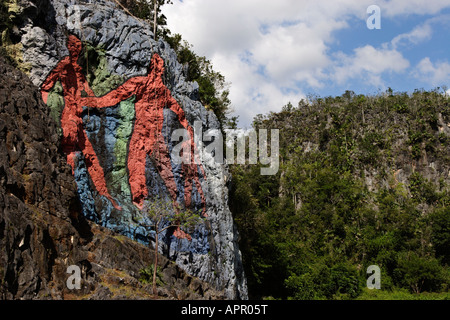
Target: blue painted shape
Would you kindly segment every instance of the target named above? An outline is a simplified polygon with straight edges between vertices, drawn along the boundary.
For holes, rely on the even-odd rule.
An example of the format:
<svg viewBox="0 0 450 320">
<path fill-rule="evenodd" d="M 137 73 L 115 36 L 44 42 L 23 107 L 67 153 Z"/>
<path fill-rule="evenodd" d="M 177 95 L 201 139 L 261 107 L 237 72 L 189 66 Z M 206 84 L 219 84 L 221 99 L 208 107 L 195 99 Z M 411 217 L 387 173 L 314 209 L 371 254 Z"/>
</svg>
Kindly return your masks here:
<svg viewBox="0 0 450 320">
<path fill-rule="evenodd" d="M 130 121 L 118 112 L 119 105 L 98 110 L 84 108 L 82 117 L 87 135 L 96 153 L 105 174 L 105 178 L 109 193 L 122 207 L 121 211 L 116 210 L 106 198 L 99 196 L 91 181 L 81 152 L 77 158 L 75 170 L 75 178 L 83 215 L 88 219 L 98 224 L 146 245 L 154 240 L 155 232 L 143 226 L 151 224 L 133 204 L 129 190 L 123 193 L 123 185 L 129 186 L 127 173 L 120 177 L 121 181 L 117 182 L 117 171 L 114 175 L 114 166 L 116 162 L 115 151 L 118 129 L 123 121 Z M 192 240 L 180 239 L 173 236 L 173 229 L 169 229 L 159 235 L 161 243 L 165 243 L 167 249 L 173 256 L 180 252 L 189 252 L 193 254 L 206 254 L 211 250 L 209 241 L 210 233 L 203 223 L 190 233 Z M 150 197 L 161 197 L 171 201 L 164 182 L 160 176 L 151 158 L 147 155 L 146 162 L 146 182 Z M 165 119 L 162 131 L 167 146 L 170 153 L 177 142 L 172 142 L 170 138 L 173 130 L 181 128 L 175 114 L 167 108 L 164 112 Z M 184 204 L 184 179 L 181 165 L 176 165 L 172 162 L 172 170 L 178 191 L 177 201 Z M 201 199 L 194 182 L 192 197 L 193 211 L 202 210 Z M 201 180 L 202 178 L 200 169 L 198 168 Z"/>
<path fill-rule="evenodd" d="M 89 174 L 82 155 L 80 151 L 76 157 L 75 162 L 74 175 L 77 186 L 77 191 L 78 195 L 81 205 L 82 214 L 88 219 L 92 221 L 97 223 L 99 222 L 97 212 L 96 214 L 94 195 L 92 194 L 92 190 L 90 186 L 90 181 Z"/>
</svg>

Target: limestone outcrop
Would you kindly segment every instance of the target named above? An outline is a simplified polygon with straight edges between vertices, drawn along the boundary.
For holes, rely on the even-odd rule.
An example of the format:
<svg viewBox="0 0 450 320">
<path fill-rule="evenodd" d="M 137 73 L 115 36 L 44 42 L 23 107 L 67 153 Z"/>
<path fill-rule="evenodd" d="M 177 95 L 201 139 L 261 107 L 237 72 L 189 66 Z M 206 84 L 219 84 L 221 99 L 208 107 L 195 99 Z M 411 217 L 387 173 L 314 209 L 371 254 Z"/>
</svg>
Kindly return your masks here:
<svg viewBox="0 0 450 320">
<path fill-rule="evenodd" d="M 213 112 L 206 110 L 198 100 L 198 84 L 185 81 L 183 68 L 177 61 L 176 54 L 164 40 L 155 40 L 150 26 L 145 22 L 129 15 L 114 1 L 35 0 L 31 1 L 20 1 L 20 7 L 15 14 L 21 69 L 26 70 L 33 84 L 40 89 L 42 98 L 47 104 L 48 114 L 57 124 L 49 148 L 61 148 L 67 162 L 63 176 L 51 168 L 50 176 L 57 181 L 71 175 L 75 177 L 77 200 L 74 204 L 73 196 L 62 204 L 64 211 L 78 205 L 83 216 L 97 224 L 146 245 L 154 241 L 155 234 L 145 226 L 149 224 L 142 210 L 146 201 L 161 197 L 183 209 L 199 212 L 203 221 L 187 234 L 171 227 L 160 236 L 159 251 L 189 274 L 209 283 L 217 290 L 224 290 L 227 298 L 247 299 L 246 282 L 237 241 L 238 235 L 227 203 L 229 174 L 225 165 L 216 162 L 204 149 L 207 144 L 200 139 L 194 143 L 194 124 L 202 130 L 219 129 L 219 123 Z M 176 163 L 171 154 L 180 141 L 172 141 L 172 135 L 176 129 L 186 129 L 188 149 L 198 153 L 200 162 L 192 158 L 189 163 Z M 23 178 L 23 189 L 15 192 L 37 198 L 32 192 L 25 192 L 28 178 Z M 28 113 L 26 121 L 35 121 Z M 30 170 L 30 179 L 34 179 L 34 171 Z M 37 120 L 44 124 L 50 119 Z M 15 141 L 11 135 L 6 141 Z M 16 150 L 24 147 L 15 146 Z M 24 161 L 20 156 L 17 161 Z"/>
</svg>

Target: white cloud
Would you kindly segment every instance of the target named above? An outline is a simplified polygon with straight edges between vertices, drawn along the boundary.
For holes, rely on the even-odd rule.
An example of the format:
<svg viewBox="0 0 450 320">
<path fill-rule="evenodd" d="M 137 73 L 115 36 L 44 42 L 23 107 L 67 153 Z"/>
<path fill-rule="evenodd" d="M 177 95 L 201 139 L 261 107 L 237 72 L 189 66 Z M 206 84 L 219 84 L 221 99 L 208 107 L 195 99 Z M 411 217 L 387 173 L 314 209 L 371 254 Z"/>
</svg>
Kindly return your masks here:
<svg viewBox="0 0 450 320">
<path fill-rule="evenodd" d="M 391 41 L 392 47 L 396 48 L 400 45 L 409 43 L 415 45 L 431 38 L 433 31 L 433 30 L 430 24 L 423 24 L 413 29 L 411 32 L 398 35 Z"/>
<path fill-rule="evenodd" d="M 396 48 L 407 45 L 416 45 L 431 39 L 434 31 L 433 27 L 442 29 L 443 26 L 450 25 L 450 15 L 446 15 L 444 14 L 428 19 L 423 23 L 417 26 L 409 32 L 401 34 L 397 36 L 392 39 L 391 44 L 394 48 Z"/>
<path fill-rule="evenodd" d="M 245 63 L 244 64 L 238 56 L 230 58 L 221 56 L 216 59 L 216 63 L 224 68 L 229 74 L 234 75 L 234 80 L 230 89 L 230 98 L 232 102 L 232 107 L 239 113 L 241 120 L 241 125 L 246 126 L 250 125 L 254 116 L 260 113 L 264 114 L 278 109 L 289 102 L 295 103 L 305 96 L 299 91 L 288 93 L 284 92 L 277 82 L 270 79 L 257 71 L 258 66 Z"/>
<path fill-rule="evenodd" d="M 357 78 L 366 79 L 370 85 L 377 86 L 382 85 L 381 74 L 388 72 L 393 72 L 400 73 L 405 71 L 409 66 L 409 61 L 404 58 L 401 53 L 395 50 L 386 48 L 377 49 L 370 45 L 366 45 L 366 46 L 355 49 L 353 55 L 349 56 L 341 53 L 337 54 L 337 61 L 341 64 L 334 69 L 334 79 L 339 83 L 343 83 L 347 80 Z"/>
<path fill-rule="evenodd" d="M 441 11 L 441 10 L 450 6 L 450 0 L 388 0 L 384 0 L 377 3 L 380 7 L 384 16 L 391 18 L 397 16 L 403 16 L 416 14 L 419 15 L 429 15 L 436 14 Z"/>
<path fill-rule="evenodd" d="M 418 64 L 414 73 L 415 77 L 419 79 L 424 82 L 428 82 L 435 86 L 448 85 L 450 81 L 450 63 L 446 61 L 437 62 L 433 64 L 429 57 L 425 57 Z"/>
<path fill-rule="evenodd" d="M 432 29 L 428 24 L 393 39 L 389 45 L 379 48 L 368 45 L 357 48 L 350 54 L 330 52 L 331 45 L 336 42 L 335 36 L 337 31 L 350 27 L 355 18 L 361 20 L 363 27 L 368 16 L 366 10 L 368 6 L 374 4 L 374 0 L 342 0 L 338 1 L 318 0 L 282 0 L 272 1 L 250 0 L 183 0 L 163 7 L 164 14 L 168 17 L 169 28 L 175 33 L 181 33 L 186 40 L 193 44 L 195 52 L 211 60 L 216 70 L 222 73 L 231 84 L 230 98 L 236 111 L 240 116 L 241 124 L 246 125 L 250 124 L 254 115 L 270 111 L 278 111 L 288 101 L 295 103 L 304 97 L 303 90 L 307 90 L 323 88 L 331 79 L 340 83 L 353 79 L 366 79 L 375 85 L 383 82 L 382 75 L 391 72 L 402 73 L 409 67 L 409 63 L 397 49 L 401 44 L 421 42 L 431 35 Z M 413 14 L 433 14 L 450 5 L 450 0 L 383 0 L 376 3 L 381 7 L 382 18 Z"/>
<path fill-rule="evenodd" d="M 236 111 L 240 114 L 241 124 L 249 124 L 255 114 L 278 110 L 289 101 L 295 103 L 305 96 L 298 86 L 300 82 L 313 88 L 324 86 L 322 81 L 326 76 L 324 70 L 329 67 L 331 61 L 327 51 L 329 45 L 333 40 L 332 33 L 337 30 L 348 27 L 346 18 L 359 12 L 364 13 L 371 0 L 347 0 L 339 2 L 279 0 L 275 1 L 239 0 L 187 0 L 164 7 L 164 12 L 168 18 L 169 27 L 174 32 L 180 33 L 191 43 L 198 54 L 207 56 L 212 62 L 216 70 L 222 73 L 231 84 L 230 98 Z"/>
</svg>

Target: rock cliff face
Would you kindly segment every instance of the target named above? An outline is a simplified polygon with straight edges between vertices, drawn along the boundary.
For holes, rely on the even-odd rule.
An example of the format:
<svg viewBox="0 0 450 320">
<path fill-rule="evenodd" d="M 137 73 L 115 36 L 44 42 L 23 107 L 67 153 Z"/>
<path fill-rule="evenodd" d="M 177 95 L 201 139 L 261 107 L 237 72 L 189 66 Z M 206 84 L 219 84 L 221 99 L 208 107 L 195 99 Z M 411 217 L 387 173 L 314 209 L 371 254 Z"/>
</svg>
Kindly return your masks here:
<svg viewBox="0 0 450 320">
<path fill-rule="evenodd" d="M 22 70 L 26 70 L 33 84 L 41 89 L 41 96 L 47 104 L 43 119 L 36 120 L 25 110 L 22 121 L 30 126 L 36 121 L 48 124 L 53 117 L 57 124 L 52 135 L 42 131 L 42 151 L 60 149 L 59 158 L 48 153 L 49 161 L 42 155 L 39 148 L 27 147 L 26 141 L 15 147 L 14 142 L 24 140 L 5 135 L 5 142 L 10 144 L 10 165 L 5 165 L 5 189 L 9 185 L 19 186 L 17 190 L 5 190 L 16 197 L 28 197 L 24 203 L 43 207 L 42 210 L 63 213 L 61 218 L 67 220 L 78 205 L 83 216 L 99 225 L 145 244 L 153 243 L 155 234 L 144 226 L 148 223 L 142 209 L 146 202 L 160 197 L 180 207 L 200 212 L 203 221 L 188 233 L 170 228 L 160 236 L 160 251 L 189 274 L 206 281 L 219 290 L 224 290 L 227 298 L 247 298 L 247 289 L 237 242 L 237 234 L 227 203 L 228 196 L 226 167 L 215 162 L 211 155 L 203 151 L 205 146 L 201 141 L 194 141 L 194 125 L 204 131 L 219 128 L 217 117 L 198 102 L 198 85 L 184 81 L 182 66 L 178 64 L 174 51 L 162 40 L 155 41 L 150 27 L 146 23 L 128 15 L 114 2 L 101 1 L 42 0 L 38 1 L 21 1 L 15 11 L 15 38 L 16 58 Z M 200 163 L 193 160 L 180 164 L 173 160 L 172 152 L 179 142 L 171 139 L 173 133 L 179 128 L 186 129 L 188 150 L 199 153 Z M 67 195 L 48 208 L 49 198 L 42 202 L 38 192 L 49 188 L 38 175 L 44 166 L 50 181 Z M 37 160 L 40 156 L 53 165 L 32 166 L 24 171 L 24 159 Z M 42 251 L 59 257 L 59 253 L 46 248 Z M 27 158 L 20 154 L 25 149 L 30 153 Z M 19 175 L 9 172 L 17 166 Z M 75 185 L 68 182 L 73 174 Z M 61 175 L 56 168 L 65 167 Z M 54 190 L 53 195 L 59 198 L 60 193 Z M 76 228 L 71 223 L 66 228 Z"/>
<path fill-rule="evenodd" d="M 159 257 L 158 298 L 152 295 L 148 267 L 153 264 L 153 252 L 148 247 L 86 220 L 82 214 L 77 192 L 77 186 L 60 144 L 57 125 L 52 119 L 48 107 L 42 102 L 38 88 L 32 84 L 28 77 L 5 63 L 3 57 L 0 58 L 0 249 L 0 299 L 211 299 L 226 299 L 225 291 L 216 291 L 214 286 L 188 274 L 171 261 L 163 257 Z M 71 264 L 81 268 L 81 289 L 71 290 L 66 286 L 68 268 Z"/>
<path fill-rule="evenodd" d="M 51 239 L 58 234 L 65 234 L 67 238 L 58 243 L 67 253 L 58 256 L 59 262 L 65 259 L 72 246 L 69 242 L 71 236 L 75 234 L 75 229 L 70 223 L 70 216 L 76 216 L 77 209 L 76 188 L 64 158 L 58 151 L 58 137 L 55 123 L 51 120 L 44 104 L 39 102 L 39 93 L 26 76 L 5 65 L 2 57 L 0 65 L 0 146 L 0 245 L 2 249 L 0 255 L 1 294 L 7 298 L 17 297 L 32 298 L 35 293 L 39 292 L 41 287 L 48 287 L 53 267 L 58 264 L 56 255 L 59 250 Z M 56 224 L 62 228 L 55 228 Z"/>
</svg>

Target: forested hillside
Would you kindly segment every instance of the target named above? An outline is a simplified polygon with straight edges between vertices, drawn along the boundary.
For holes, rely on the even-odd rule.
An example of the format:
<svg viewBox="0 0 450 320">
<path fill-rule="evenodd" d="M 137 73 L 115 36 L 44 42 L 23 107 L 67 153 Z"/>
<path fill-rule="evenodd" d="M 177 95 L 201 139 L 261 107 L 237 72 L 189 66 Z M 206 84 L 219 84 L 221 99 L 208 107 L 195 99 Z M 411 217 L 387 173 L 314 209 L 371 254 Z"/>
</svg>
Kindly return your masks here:
<svg viewBox="0 0 450 320">
<path fill-rule="evenodd" d="M 230 204 L 241 235 L 240 246 L 248 279 L 250 297 L 257 298 L 331 299 L 378 298 L 449 298 L 450 228 L 450 98 L 439 89 L 430 92 L 417 89 L 413 94 L 395 93 L 390 89 L 385 93 L 374 96 L 355 95 L 351 90 L 338 97 L 315 97 L 300 101 L 296 107 L 289 103 L 281 112 L 258 116 L 254 119 L 253 128 L 280 129 L 280 170 L 276 176 L 261 176 L 258 166 L 234 166 Z M 370 291 L 366 288 L 367 268 L 370 264 L 381 267 L 381 290 Z"/>
</svg>

